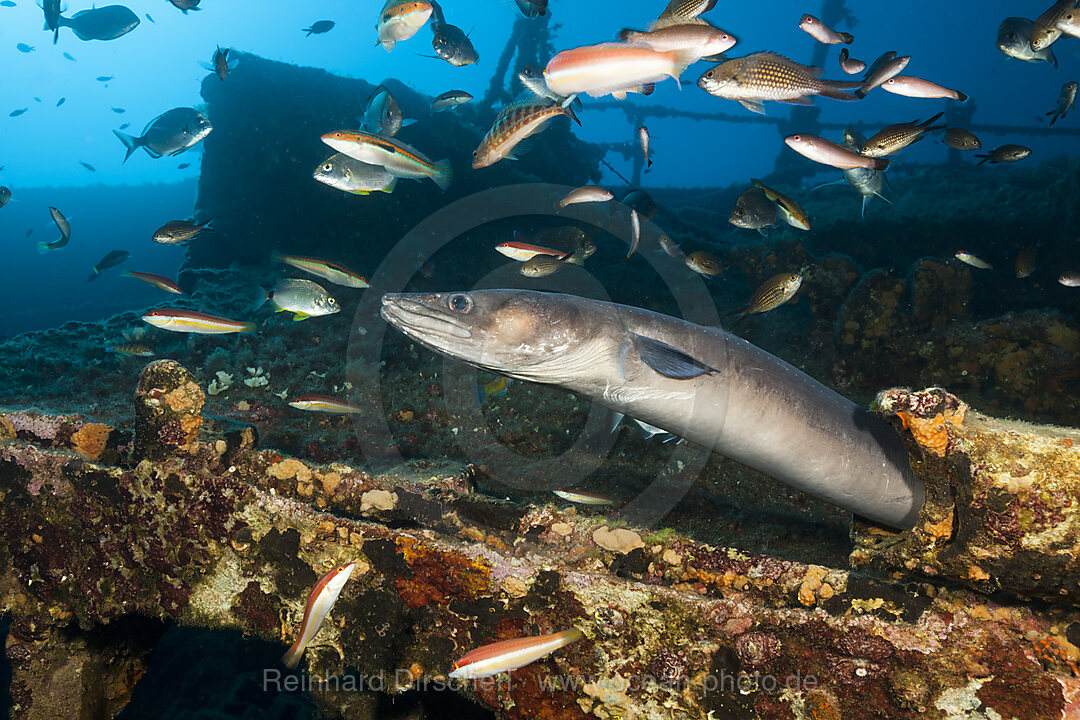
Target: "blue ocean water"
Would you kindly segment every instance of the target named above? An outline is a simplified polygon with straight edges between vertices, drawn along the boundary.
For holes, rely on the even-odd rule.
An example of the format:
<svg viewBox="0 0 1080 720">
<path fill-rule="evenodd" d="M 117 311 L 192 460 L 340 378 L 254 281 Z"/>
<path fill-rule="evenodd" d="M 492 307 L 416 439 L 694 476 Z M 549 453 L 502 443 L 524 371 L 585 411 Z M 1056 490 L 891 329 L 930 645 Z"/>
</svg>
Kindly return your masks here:
<svg viewBox="0 0 1080 720">
<path fill-rule="evenodd" d="M 74 269 L 117 247 L 140 247 L 126 267 L 150 270 L 166 255 L 149 245 L 146 230 L 166 220 L 191 216 L 191 183 L 199 174 L 199 148 L 174 158 L 152 159 L 140 151 L 124 164 L 122 146 L 111 132 L 127 121 L 133 133 L 169 107 L 199 106 L 203 68 L 217 46 L 375 82 L 393 77 L 428 95 L 459 88 L 481 98 L 519 10 L 509 0 L 445 3 L 448 20 L 469 32 L 481 60 L 460 69 L 432 57 L 427 27 L 389 54 L 375 44 L 376 3 L 335 2 L 301 3 L 211 2 L 185 15 L 167 2 L 130 3 L 142 23 L 130 33 L 113 41 L 80 41 L 65 27 L 56 45 L 42 28 L 41 9 L 27 0 L 12 7 L 0 7 L 0 53 L 5 69 L 0 125 L 0 183 L 12 188 L 16 202 L 0 211 L 8 278 L 0 290 L 5 308 L 18 308 L 0 323 L 0 335 L 54 325 L 58 320 L 105 317 L 133 294 L 118 288 L 103 304 L 99 288 L 80 288 Z M 1060 67 L 1005 59 L 993 44 L 998 25 L 1006 14 L 1038 15 L 1038 3 L 958 3 L 946 18 L 926 4 L 848 3 L 849 21 L 839 24 L 857 35 L 851 54 L 868 61 L 887 48 L 914 56 L 907 72 L 965 91 L 975 106 L 975 123 L 1042 126 L 1064 81 L 1080 76 L 1080 42 L 1066 39 L 1054 46 Z M 644 178 L 649 187 L 723 186 L 767 171 L 786 150 L 772 125 L 711 123 L 672 117 L 649 120 L 657 164 Z M 817 10 L 795 2 L 728 4 L 709 13 L 709 20 L 739 38 L 734 52 L 769 49 L 809 63 L 817 42 L 796 27 L 802 12 Z M 656 3 L 611 1 L 580 4 L 552 0 L 556 49 L 611 40 L 620 27 L 643 27 L 658 14 Z M 942 101 L 919 101 L 878 92 L 862 104 L 817 100 L 823 122 L 875 121 L 884 124 L 928 117 L 942 108 Z M 628 102 L 657 104 L 692 112 L 748 114 L 733 103 L 708 96 L 693 84 L 704 63 L 685 72 L 682 89 L 670 81 L 660 83 L 653 97 Z M 589 142 L 632 142 L 635 123 L 619 110 L 588 112 L 574 134 Z M 53 205 L 73 216 L 74 240 L 63 252 L 39 258 L 25 250 L 50 232 L 47 206 Z M 1034 150 L 1033 161 L 1080 152 L 1080 135 L 1063 133 L 1022 138 Z M 153 191 L 153 202 L 128 202 L 107 188 L 187 181 Z M 904 160 L 933 163 L 945 159 L 945 146 L 933 140 L 909 150 Z M 302 30 L 321 18 L 337 22 L 331 32 L 307 37 Z M 608 162 L 629 177 L 631 159 L 611 152 Z M 825 77 L 845 79 L 830 47 Z M 1005 134 L 982 136 L 986 149 L 1017 139 Z M 87 203 L 105 212 L 101 215 L 72 211 Z M 773 103 L 768 114 L 781 117 L 790 111 Z M 1076 112 L 1057 127 L 1075 130 Z M 17 118 L 7 112 L 29 108 Z M 21 53 L 19 43 L 35 48 Z"/>
</svg>

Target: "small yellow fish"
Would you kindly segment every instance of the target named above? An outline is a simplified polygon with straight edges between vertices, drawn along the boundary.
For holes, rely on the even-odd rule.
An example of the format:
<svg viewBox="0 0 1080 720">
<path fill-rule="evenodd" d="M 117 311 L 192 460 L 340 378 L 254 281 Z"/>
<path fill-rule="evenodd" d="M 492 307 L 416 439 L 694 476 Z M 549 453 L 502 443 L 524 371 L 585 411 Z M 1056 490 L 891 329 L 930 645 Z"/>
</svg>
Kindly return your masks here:
<svg viewBox="0 0 1080 720">
<path fill-rule="evenodd" d="M 968 265 L 980 269 L 992 269 L 992 266 L 974 255 L 964 251 L 960 251 L 954 254 L 956 258 Z"/>
</svg>

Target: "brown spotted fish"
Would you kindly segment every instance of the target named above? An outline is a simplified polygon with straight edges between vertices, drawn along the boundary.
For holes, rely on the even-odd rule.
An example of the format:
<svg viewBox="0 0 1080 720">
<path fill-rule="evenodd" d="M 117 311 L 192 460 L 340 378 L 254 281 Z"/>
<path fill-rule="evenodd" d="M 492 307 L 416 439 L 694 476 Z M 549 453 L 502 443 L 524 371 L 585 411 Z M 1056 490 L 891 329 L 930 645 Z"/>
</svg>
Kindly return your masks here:
<svg viewBox="0 0 1080 720">
<path fill-rule="evenodd" d="M 923 138 L 925 133 L 932 130 L 945 129 L 944 125 L 937 126 L 931 125 L 945 114 L 942 112 L 921 123 L 915 121 L 887 126 L 870 138 L 860 150 L 861 155 L 875 158 L 886 157 L 894 154 Z"/>
<path fill-rule="evenodd" d="M 736 101 L 752 112 L 764 113 L 763 101 L 774 101 L 800 105 L 812 105 L 809 96 L 818 95 L 840 100 L 850 101 L 859 99 L 845 90 L 861 87 L 862 83 L 820 79 L 821 69 L 805 66 L 776 53 L 758 52 L 747 56 L 720 63 L 701 76 L 697 84 L 711 95 Z"/>
<path fill-rule="evenodd" d="M 490 166 L 504 159 L 516 159 L 515 150 L 521 151 L 520 142 L 542 131 L 550 120 L 563 116 L 569 117 L 580 124 L 568 101 L 560 104 L 530 99 L 514 103 L 504 108 L 474 153 L 472 167 L 476 169 Z"/>
<path fill-rule="evenodd" d="M 774 276 L 765 281 L 755 292 L 746 306 L 730 314 L 738 315 L 735 322 L 737 323 L 749 315 L 765 313 L 782 305 L 792 298 L 798 291 L 803 280 L 802 272 L 794 273 L 782 273 Z"/>
</svg>

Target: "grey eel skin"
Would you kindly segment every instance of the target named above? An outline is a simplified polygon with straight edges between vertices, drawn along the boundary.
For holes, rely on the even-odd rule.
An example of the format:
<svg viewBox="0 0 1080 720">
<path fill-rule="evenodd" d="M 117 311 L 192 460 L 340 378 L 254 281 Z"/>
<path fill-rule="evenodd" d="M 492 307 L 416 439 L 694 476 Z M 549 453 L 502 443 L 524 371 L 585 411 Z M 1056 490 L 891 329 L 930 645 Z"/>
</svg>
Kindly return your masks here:
<svg viewBox="0 0 1080 720">
<path fill-rule="evenodd" d="M 888 424 L 782 360 L 729 333 L 646 310 L 569 295 L 507 289 L 435 294 L 384 294 L 381 317 L 410 338 L 434 350 L 489 371 L 513 378 L 555 386 L 704 446 L 792 486 L 873 521 L 903 530 L 915 525 L 926 491 L 912 472 L 902 440 Z"/>
</svg>

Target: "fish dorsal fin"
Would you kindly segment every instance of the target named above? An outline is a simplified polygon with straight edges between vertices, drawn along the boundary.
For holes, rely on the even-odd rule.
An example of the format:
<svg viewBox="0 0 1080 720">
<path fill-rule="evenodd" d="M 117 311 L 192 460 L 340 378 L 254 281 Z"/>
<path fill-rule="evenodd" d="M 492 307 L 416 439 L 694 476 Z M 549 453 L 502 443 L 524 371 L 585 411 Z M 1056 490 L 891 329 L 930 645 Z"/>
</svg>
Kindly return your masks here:
<svg viewBox="0 0 1080 720">
<path fill-rule="evenodd" d="M 655 31 L 676 26 L 688 26 L 692 25 L 712 27 L 710 23 L 700 18 L 683 18 L 676 16 L 668 16 L 666 17 L 660 17 L 649 26 L 649 31 Z"/>
<path fill-rule="evenodd" d="M 639 335 L 633 334 L 632 339 L 633 344 L 641 360 L 654 371 L 663 376 L 675 379 L 691 379 L 709 373 L 718 372 L 715 368 L 664 342 Z"/>
</svg>

